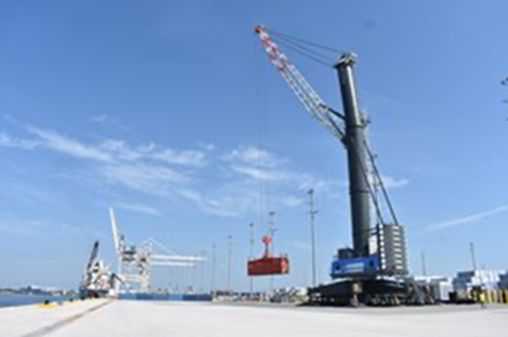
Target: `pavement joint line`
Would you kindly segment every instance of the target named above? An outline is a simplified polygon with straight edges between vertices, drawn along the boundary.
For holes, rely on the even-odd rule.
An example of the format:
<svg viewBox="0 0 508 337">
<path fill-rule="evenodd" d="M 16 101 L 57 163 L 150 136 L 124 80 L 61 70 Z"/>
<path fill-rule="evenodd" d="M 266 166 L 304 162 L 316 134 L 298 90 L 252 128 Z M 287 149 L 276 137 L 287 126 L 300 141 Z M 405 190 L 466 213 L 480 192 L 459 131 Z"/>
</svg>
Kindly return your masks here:
<svg viewBox="0 0 508 337">
<path fill-rule="evenodd" d="M 89 314 L 102 308 L 111 303 L 113 301 L 107 301 L 84 311 L 84 312 L 79 313 L 61 320 L 55 323 L 50 325 L 28 333 L 19 337 L 42 337 L 47 335 L 84 317 Z"/>
</svg>

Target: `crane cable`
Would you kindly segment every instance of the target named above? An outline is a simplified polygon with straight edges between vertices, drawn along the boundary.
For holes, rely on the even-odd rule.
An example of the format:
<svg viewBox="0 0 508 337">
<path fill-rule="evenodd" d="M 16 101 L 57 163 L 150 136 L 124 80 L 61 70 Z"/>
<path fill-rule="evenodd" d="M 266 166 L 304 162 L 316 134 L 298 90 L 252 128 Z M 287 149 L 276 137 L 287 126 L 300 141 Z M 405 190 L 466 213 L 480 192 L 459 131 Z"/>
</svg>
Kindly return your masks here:
<svg viewBox="0 0 508 337">
<path fill-rule="evenodd" d="M 361 170 L 362 176 L 366 182 L 367 187 L 369 195 L 374 205 L 375 210 L 378 217 L 383 224 L 384 222 L 382 212 L 374 191 L 369 180 L 368 175 L 367 168 L 362 165 L 362 161 L 360 159 L 360 155 L 354 142 L 354 138 L 346 138 L 345 144 L 347 148 L 351 147 L 354 157 L 358 164 Z"/>
<path fill-rule="evenodd" d="M 280 32 L 272 29 L 268 30 L 270 31 L 271 35 L 273 35 L 286 38 L 287 39 L 297 41 L 300 43 L 306 44 L 310 46 L 313 46 L 320 49 L 335 53 L 339 53 L 344 52 L 336 48 L 332 47 L 322 44 L 311 41 L 298 37 L 285 33 Z"/>
<path fill-rule="evenodd" d="M 332 67 L 330 60 L 343 52 L 338 49 L 290 35 L 289 34 L 267 29 L 272 39 L 273 40 L 289 49 L 322 65 L 328 68 Z M 315 51 L 318 49 L 330 53 L 327 55 L 322 52 Z M 329 54 L 333 52 L 333 55 Z"/>
<path fill-rule="evenodd" d="M 343 52 L 337 49 L 283 33 L 275 31 L 270 29 L 269 31 L 271 34 L 273 40 L 291 50 L 313 60 L 318 63 L 327 67 L 332 67 L 326 60 L 327 56 L 321 53 L 313 51 L 309 46 L 335 53 L 339 53 Z M 361 169 L 362 176 L 365 180 L 367 184 L 369 194 L 374 206 L 377 215 L 380 221 L 384 223 L 382 212 L 379 202 L 376 197 L 368 176 L 367 168 L 361 165 L 360 156 L 355 145 L 351 143 L 351 146 L 355 159 L 358 163 Z M 397 218 L 378 169 L 368 143 L 364 139 L 364 143 L 369 160 L 372 166 L 374 175 L 377 177 L 383 194 L 383 196 L 386 201 L 392 218 L 395 223 L 398 224 Z M 337 130 L 342 131 L 337 124 L 332 120 L 333 125 Z M 343 143 L 347 143 L 347 139 L 344 134 L 342 139 Z"/>
<path fill-rule="evenodd" d="M 316 48 L 329 53 L 339 54 L 344 52 L 343 51 L 329 46 L 311 41 L 285 33 L 270 29 L 269 31 L 271 36 L 274 41 L 288 49 L 315 62 L 328 68 L 332 67 L 326 55 L 320 52 L 315 51 Z M 364 143 L 369 160 L 372 166 L 373 172 L 378 179 L 382 191 L 383 197 L 387 204 L 391 217 L 395 224 L 399 224 L 397 217 L 383 181 L 376 164 L 368 143 L 364 139 Z M 368 191 L 375 208 L 376 213 L 379 219 L 384 222 L 380 205 L 376 197 L 368 177 L 367 168 L 360 165 L 363 177 L 367 183 Z M 354 155 L 359 164 L 361 164 L 358 152 L 356 146 L 352 146 Z M 344 137 L 340 140 L 345 144 L 346 138 Z M 334 122 L 335 128 L 340 129 Z M 503 85 L 508 85 L 505 81 Z"/>
<path fill-rule="evenodd" d="M 254 43 L 253 53 L 255 64 L 257 68 L 254 75 L 255 79 L 255 106 L 256 132 L 256 136 L 257 150 L 260 151 L 264 148 L 264 141 L 266 140 L 266 136 L 265 132 L 267 123 L 267 105 L 266 92 L 264 83 L 265 68 L 261 67 L 261 63 L 259 55 L 257 51 L 257 43 Z M 268 189 L 264 180 L 260 177 L 258 178 L 259 186 L 259 222 L 263 224 L 267 223 L 268 203 L 269 205 Z M 261 155 L 256 158 L 256 167 L 261 176 L 266 175 L 266 166 Z"/>
<path fill-rule="evenodd" d="M 283 46 L 288 49 L 315 62 L 328 68 L 331 67 L 327 57 L 319 53 L 314 52 L 308 48 L 302 46 L 273 36 L 272 40 Z"/>
<path fill-rule="evenodd" d="M 367 142 L 364 140 L 365 147 L 371 163 L 373 170 L 374 173 L 378 179 L 379 185 L 380 186 L 385 200 L 389 209 L 392 219 L 396 225 L 399 225 L 398 219 L 394 210 L 394 208 L 392 204 L 383 181 L 378 169 L 377 165 L 375 162 L 374 154 L 372 152 Z"/>
</svg>

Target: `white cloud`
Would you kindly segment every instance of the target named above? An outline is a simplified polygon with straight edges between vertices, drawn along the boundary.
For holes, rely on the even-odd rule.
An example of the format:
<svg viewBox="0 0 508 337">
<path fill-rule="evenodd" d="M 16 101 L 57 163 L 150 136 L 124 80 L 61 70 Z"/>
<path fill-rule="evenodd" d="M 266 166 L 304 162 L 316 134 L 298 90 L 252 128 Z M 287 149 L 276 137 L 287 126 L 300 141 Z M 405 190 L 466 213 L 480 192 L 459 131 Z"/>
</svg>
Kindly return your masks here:
<svg viewBox="0 0 508 337">
<path fill-rule="evenodd" d="M 135 212 L 148 215 L 155 216 L 161 216 L 162 214 L 159 210 L 153 207 L 147 205 L 134 203 L 130 203 L 118 202 L 119 203 L 115 203 L 115 207 L 129 211 Z"/>
<path fill-rule="evenodd" d="M 22 221 L 18 220 L 8 220 L 2 219 L 0 222 L 0 233 L 19 235 L 26 236 L 31 236 L 37 234 L 41 232 L 45 226 L 45 222 L 37 220 L 26 220 Z"/>
<path fill-rule="evenodd" d="M 194 166 L 201 167 L 206 165 L 205 155 L 202 151 L 192 150 L 187 150 L 178 152 L 171 149 L 166 149 L 159 151 L 154 151 L 148 155 L 153 159 L 157 159 L 165 162 L 169 164 L 176 164 L 186 166 Z"/>
<path fill-rule="evenodd" d="M 409 180 L 404 178 L 398 179 L 391 177 L 392 176 L 381 175 L 381 179 L 385 188 L 388 189 L 400 188 L 409 184 Z"/>
<path fill-rule="evenodd" d="M 110 140 L 106 140 L 99 145 L 98 148 L 105 152 L 106 152 L 113 156 L 119 160 L 131 161 L 135 161 L 141 159 L 145 154 L 141 151 L 130 148 L 125 142 L 126 141 L 108 139 Z"/>
<path fill-rule="evenodd" d="M 265 170 L 260 168 L 243 166 L 232 166 L 231 169 L 235 172 L 239 173 L 253 179 L 267 181 L 275 181 L 279 178 L 277 175 L 270 171 L 265 169 Z"/>
<path fill-rule="evenodd" d="M 46 220 L 42 220 L 10 218 L 2 218 L 0 221 L 0 233 L 23 236 L 31 236 L 52 235 L 66 233 L 76 233 L 80 230 L 74 226 L 66 224 L 55 223 L 52 221 Z"/>
<path fill-rule="evenodd" d="M 184 166 L 190 166 L 201 167 L 206 165 L 206 155 L 204 152 L 197 150 L 188 150 L 178 151 L 168 148 L 161 148 L 152 143 L 150 143 L 136 147 L 130 147 L 125 141 L 117 140 L 105 140 L 100 146 L 101 149 L 110 153 L 110 154 L 118 159 L 128 161 L 138 161 L 143 159 L 157 161 L 168 164 L 174 164 Z"/>
<path fill-rule="evenodd" d="M 426 231 L 431 232 L 442 230 L 454 227 L 462 226 L 464 225 L 477 223 L 484 219 L 488 218 L 495 215 L 506 212 L 508 211 L 508 203 L 507 205 L 503 205 L 493 209 L 486 211 L 473 214 L 467 216 L 461 217 L 433 224 L 426 226 Z"/>
<path fill-rule="evenodd" d="M 111 156 L 107 153 L 96 148 L 84 145 L 80 142 L 62 135 L 50 130 L 46 130 L 34 127 L 28 127 L 27 130 L 41 139 L 41 145 L 51 149 L 77 158 L 108 162 L 112 161 Z"/>
<path fill-rule="evenodd" d="M 199 209 L 205 213 L 223 217 L 235 217 L 239 216 L 245 211 L 245 207 L 240 207 L 243 200 L 244 205 L 249 202 L 245 200 L 250 199 L 245 196 L 240 199 L 234 199 L 229 196 L 223 195 L 219 197 L 205 196 L 202 193 L 195 190 L 183 189 L 176 192 L 181 196 L 195 204 Z"/>
<path fill-rule="evenodd" d="M 90 145 L 60 134 L 54 131 L 35 127 L 27 127 L 27 131 L 39 138 L 33 141 L 18 140 L 15 144 L 37 144 L 42 147 L 76 158 L 86 160 L 95 167 L 95 171 L 110 184 L 119 185 L 152 195 L 167 195 L 174 188 L 190 182 L 190 178 L 185 172 L 173 166 L 190 167 L 202 167 L 206 165 L 205 153 L 198 150 L 189 150 L 177 151 L 169 148 L 157 146 L 151 143 L 133 147 L 123 140 L 108 139 L 96 145 Z M 3 141 L 13 143 L 12 139 L 5 136 Z"/>
<path fill-rule="evenodd" d="M 252 166 L 269 167 L 273 167 L 277 166 L 281 164 L 282 160 L 266 150 L 253 146 L 241 146 L 231 151 L 224 156 L 224 159 L 228 161 L 241 163 L 246 164 Z"/>
<path fill-rule="evenodd" d="M 4 133 L 0 133 L 0 147 L 4 147 L 21 148 L 26 150 L 30 150 L 35 148 L 35 147 L 39 145 L 39 143 L 35 141 L 30 140 L 26 140 L 14 138 Z"/>
<path fill-rule="evenodd" d="M 115 164 L 113 165 L 107 165 L 99 169 L 100 174 L 110 183 L 115 184 L 119 184 L 139 191 L 147 194 L 158 195 L 164 195 L 168 193 L 168 190 L 171 186 L 183 184 L 191 180 L 182 173 L 166 167 L 142 164 L 136 164 L 132 165 L 126 164 Z"/>
<path fill-rule="evenodd" d="M 218 151 L 213 144 L 198 144 L 195 149 L 177 150 L 152 143 L 133 145 L 124 140 L 107 139 L 98 143 L 87 143 L 61 134 L 55 131 L 32 126 L 25 128 L 35 138 L 31 140 L 14 140 L 7 135 L 0 138 L 5 144 L 16 144 L 21 148 L 29 148 L 28 144 L 53 151 L 83 161 L 84 165 L 65 176 L 80 181 L 85 177 L 89 180 L 121 187 L 162 198 L 181 197 L 205 213 L 229 217 L 257 213 L 265 202 L 265 207 L 280 208 L 292 208 L 302 205 L 302 194 L 312 187 L 319 193 L 326 193 L 336 184 L 290 168 L 289 161 L 267 150 L 252 146 L 243 146 L 227 151 Z M 158 211 L 154 209 L 125 204 L 124 207 L 147 214 L 156 215 Z"/>
</svg>

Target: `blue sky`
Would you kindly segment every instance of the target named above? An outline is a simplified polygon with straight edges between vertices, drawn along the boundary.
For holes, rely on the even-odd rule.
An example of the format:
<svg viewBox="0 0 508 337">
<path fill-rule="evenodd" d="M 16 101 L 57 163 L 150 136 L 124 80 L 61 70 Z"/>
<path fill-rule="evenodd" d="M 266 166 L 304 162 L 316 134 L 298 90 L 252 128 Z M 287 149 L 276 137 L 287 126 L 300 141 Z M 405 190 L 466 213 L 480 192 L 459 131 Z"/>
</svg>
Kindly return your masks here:
<svg viewBox="0 0 508 337">
<path fill-rule="evenodd" d="M 425 250 L 429 272 L 448 275 L 470 267 L 468 242 L 475 241 L 479 262 L 489 268 L 507 269 L 508 191 L 506 187 L 508 128 L 508 106 L 501 104 L 508 92 L 499 82 L 508 75 L 506 38 L 508 5 L 502 1 L 382 1 L 157 1 L 4 1 L 0 2 L 0 286 L 34 284 L 75 287 L 94 240 L 100 239 L 104 259 L 114 262 L 107 207 L 115 207 L 121 228 L 134 243 L 153 236 L 179 253 L 209 252 L 213 243 L 218 244 L 218 284 L 226 280 L 227 235 L 233 235 L 234 286 L 246 289 L 245 262 L 249 252 L 249 222 L 254 222 L 258 238 L 267 231 L 267 211 L 276 211 L 276 249 L 291 255 L 292 275 L 276 279 L 277 285 L 304 285 L 310 282 L 309 228 L 306 189 L 316 188 L 319 280 L 326 281 L 329 264 L 338 246 L 350 243 L 345 154 L 339 142 L 309 117 L 265 56 L 253 31 L 255 23 L 358 54 L 357 81 L 363 107 L 372 120 L 370 137 L 401 222 L 407 226 L 411 269 L 420 272 L 420 252 Z M 291 59 L 330 105 L 341 109 L 335 72 L 288 51 Z M 178 273 L 180 282 L 191 279 L 190 271 L 157 270 L 156 285 L 163 286 Z M 255 287 L 266 287 L 267 280 L 258 280 Z M 209 276 L 209 264 L 199 272 Z M 208 276 L 202 276 L 202 282 L 208 286 Z"/>
</svg>

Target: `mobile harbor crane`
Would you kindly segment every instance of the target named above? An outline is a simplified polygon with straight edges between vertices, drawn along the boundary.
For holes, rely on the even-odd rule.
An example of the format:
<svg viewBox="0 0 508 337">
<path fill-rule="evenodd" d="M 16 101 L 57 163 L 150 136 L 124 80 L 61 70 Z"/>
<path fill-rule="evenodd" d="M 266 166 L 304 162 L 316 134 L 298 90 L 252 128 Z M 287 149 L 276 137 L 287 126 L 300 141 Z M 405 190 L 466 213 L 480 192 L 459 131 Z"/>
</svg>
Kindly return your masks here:
<svg viewBox="0 0 508 337">
<path fill-rule="evenodd" d="M 340 113 L 328 106 L 276 44 L 265 27 L 259 25 L 255 30 L 270 60 L 309 113 L 337 138 L 341 141 L 347 152 L 353 244 L 351 248 L 341 248 L 332 263 L 330 272 L 333 282 L 315 287 L 309 289 L 311 302 L 319 304 L 336 304 L 357 305 L 361 303 L 372 305 L 390 305 L 421 301 L 421 293 L 408 278 L 404 228 L 398 221 L 366 139 L 367 118 L 361 111 L 358 103 L 354 77 L 354 69 L 357 57 L 351 53 L 344 53 L 333 66 L 338 74 L 344 112 Z M 391 222 L 385 222 L 377 193 L 378 187 L 389 211 Z M 371 226 L 370 213 L 371 202 L 374 207 L 378 221 L 375 226 Z"/>
</svg>

